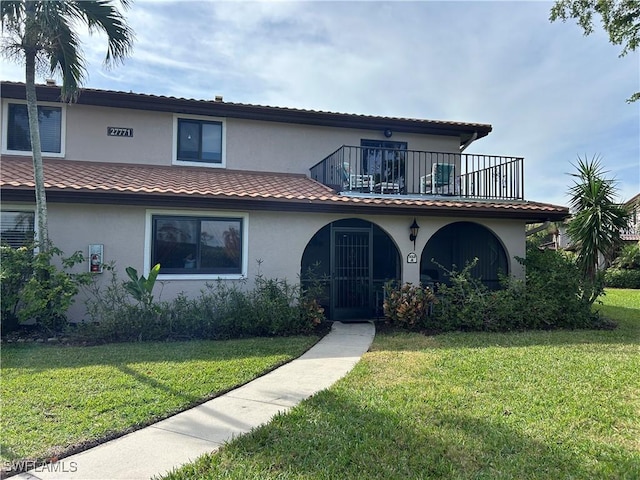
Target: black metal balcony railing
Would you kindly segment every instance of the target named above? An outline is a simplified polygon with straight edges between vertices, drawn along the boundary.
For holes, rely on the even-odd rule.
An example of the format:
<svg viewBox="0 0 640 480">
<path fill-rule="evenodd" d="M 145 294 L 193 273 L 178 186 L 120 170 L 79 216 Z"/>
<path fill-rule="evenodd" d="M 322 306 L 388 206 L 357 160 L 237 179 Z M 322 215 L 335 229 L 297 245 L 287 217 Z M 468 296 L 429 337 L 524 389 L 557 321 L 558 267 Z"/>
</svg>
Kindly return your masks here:
<svg viewBox="0 0 640 480">
<path fill-rule="evenodd" d="M 524 158 L 473 154 L 434 152 L 351 146 L 344 145 L 311 168 L 310 177 L 340 192 L 353 192 L 383 195 L 447 195 L 483 199 L 524 199 Z"/>
</svg>

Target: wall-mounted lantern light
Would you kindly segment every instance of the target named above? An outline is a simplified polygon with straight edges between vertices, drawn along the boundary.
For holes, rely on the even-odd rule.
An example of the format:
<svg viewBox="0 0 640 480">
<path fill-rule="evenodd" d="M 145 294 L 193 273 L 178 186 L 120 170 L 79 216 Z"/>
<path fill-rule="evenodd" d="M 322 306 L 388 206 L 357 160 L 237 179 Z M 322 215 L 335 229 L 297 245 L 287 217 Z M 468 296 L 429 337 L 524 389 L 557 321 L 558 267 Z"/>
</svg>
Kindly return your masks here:
<svg viewBox="0 0 640 480">
<path fill-rule="evenodd" d="M 413 222 L 409 228 L 410 230 L 410 234 L 409 238 L 411 242 L 412 240 L 414 244 L 414 251 L 415 249 L 415 245 L 418 233 L 419 228 L 420 228 L 415 218 L 414 218 Z"/>
</svg>

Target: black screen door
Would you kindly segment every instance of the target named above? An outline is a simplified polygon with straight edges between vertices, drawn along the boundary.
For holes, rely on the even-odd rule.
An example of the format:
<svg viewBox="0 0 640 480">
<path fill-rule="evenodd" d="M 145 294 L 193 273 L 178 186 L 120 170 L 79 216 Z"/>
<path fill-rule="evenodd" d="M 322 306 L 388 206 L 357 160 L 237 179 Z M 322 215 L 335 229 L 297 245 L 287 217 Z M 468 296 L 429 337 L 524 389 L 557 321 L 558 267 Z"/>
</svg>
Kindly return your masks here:
<svg viewBox="0 0 640 480">
<path fill-rule="evenodd" d="M 368 318 L 371 314 L 372 296 L 372 242 L 370 229 L 344 229 L 340 228 L 333 231 L 332 280 L 332 297 L 333 319 L 347 319 Z"/>
</svg>

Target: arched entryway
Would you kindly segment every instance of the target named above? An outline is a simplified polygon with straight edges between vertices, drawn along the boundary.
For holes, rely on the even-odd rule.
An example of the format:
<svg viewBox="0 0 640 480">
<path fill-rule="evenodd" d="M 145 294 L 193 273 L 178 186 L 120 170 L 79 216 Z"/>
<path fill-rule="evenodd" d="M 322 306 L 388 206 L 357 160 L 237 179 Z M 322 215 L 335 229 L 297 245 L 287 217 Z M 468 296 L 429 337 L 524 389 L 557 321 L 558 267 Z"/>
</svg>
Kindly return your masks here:
<svg viewBox="0 0 640 480">
<path fill-rule="evenodd" d="M 449 277 L 445 270 L 451 271 L 454 264 L 459 272 L 462 269 L 477 256 L 479 262 L 471 271 L 472 277 L 480 279 L 488 288 L 497 289 L 500 285 L 499 276 L 509 274 L 508 258 L 504 246 L 498 237 L 486 227 L 472 222 L 455 222 L 440 229 L 432 236 L 423 249 L 420 266 L 421 283 L 429 285 L 437 282 L 448 283 Z"/>
<path fill-rule="evenodd" d="M 303 254 L 301 265 L 301 276 L 304 282 L 308 281 L 310 270 L 316 281 L 320 281 L 324 291 L 321 301 L 328 318 L 335 320 L 353 320 L 370 318 L 378 313 L 381 306 L 383 285 L 387 281 L 401 278 L 401 267 L 400 254 L 391 237 L 379 227 L 371 222 L 359 219 L 345 219 L 330 223 L 318 231 L 308 243 Z"/>
</svg>

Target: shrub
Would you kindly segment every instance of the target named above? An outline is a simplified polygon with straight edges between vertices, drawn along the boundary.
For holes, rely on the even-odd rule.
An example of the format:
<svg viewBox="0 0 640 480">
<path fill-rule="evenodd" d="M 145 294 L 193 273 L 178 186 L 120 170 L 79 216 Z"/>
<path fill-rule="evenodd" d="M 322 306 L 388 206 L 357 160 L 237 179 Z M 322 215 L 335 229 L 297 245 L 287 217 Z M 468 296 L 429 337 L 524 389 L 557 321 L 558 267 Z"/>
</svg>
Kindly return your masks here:
<svg viewBox="0 0 640 480">
<path fill-rule="evenodd" d="M 225 339 L 255 336 L 279 336 L 308 333 L 324 320 L 323 310 L 314 297 L 315 292 L 313 288 L 304 289 L 285 280 L 271 279 L 258 275 L 253 288 L 248 289 L 246 279 L 234 282 L 218 281 L 207 284 L 198 297 L 189 299 L 183 292 L 171 301 L 164 302 L 149 300 L 151 289 L 140 289 L 144 303 L 135 296 L 136 304 L 131 303 L 130 292 L 135 279 L 141 278 L 129 268 L 128 273 L 130 280 L 124 283 L 118 280 L 115 269 L 111 268 L 112 274 L 110 283 L 104 288 L 95 283 L 88 289 L 90 294 L 87 303 L 87 313 L 92 323 L 79 325 L 73 334 L 77 340 L 96 342 L 132 341 L 199 338 L 206 339 Z"/>
<path fill-rule="evenodd" d="M 7 245 L 0 246 L 0 259 L 1 311 L 1 319 L 2 333 L 5 334 L 18 328 L 19 324 L 18 310 L 21 302 L 21 292 L 30 277 L 33 273 L 33 248 L 22 247 L 15 249 Z"/>
<path fill-rule="evenodd" d="M 207 283 L 206 290 L 202 290 L 196 306 L 196 311 L 201 309 L 209 322 L 209 338 L 237 338 L 249 335 L 252 314 L 248 296 L 246 292 L 246 280 L 239 282 L 226 282 L 219 280 L 214 283 Z M 194 315 L 194 321 L 199 321 Z"/>
<path fill-rule="evenodd" d="M 574 328 L 598 328 L 602 326 L 597 313 L 592 312 L 590 297 L 601 288 L 601 283 L 593 284 L 584 281 L 573 259 L 555 251 L 531 249 L 526 259 L 518 259 L 526 268 L 525 281 L 504 278 L 502 290 L 492 291 L 470 275 L 478 260 L 471 261 L 460 271 L 446 271 L 450 279 L 450 284 L 439 284 L 435 300 L 431 299 L 432 313 L 428 316 L 421 309 L 423 305 L 420 300 L 421 287 L 406 285 L 400 287 L 389 285 L 386 293 L 385 314 L 391 323 L 410 328 L 416 326 L 433 331 L 503 331 L 533 329 Z"/>
<path fill-rule="evenodd" d="M 472 261 L 467 263 L 461 271 L 457 271 L 455 264 L 451 272 L 441 265 L 437 265 L 444 270 L 449 278 L 450 284 L 438 283 L 438 304 L 434 309 L 434 320 L 436 328 L 444 330 L 482 330 L 489 290 L 482 282 L 471 275 L 471 270 L 477 265 L 478 259 L 476 258 Z"/>
<path fill-rule="evenodd" d="M 88 322 L 84 322 L 71 326 L 68 332 L 70 337 L 92 343 L 153 340 L 160 340 L 168 338 L 166 332 L 171 321 L 170 317 L 171 311 L 167 302 L 153 301 L 151 293 L 153 285 L 148 290 L 148 294 L 141 291 L 142 296 L 132 295 L 131 286 L 132 280 L 120 281 L 113 263 L 104 266 L 104 270 L 111 273 L 110 281 L 105 285 L 101 285 L 97 280 L 97 276 L 85 289 L 87 299 L 85 303 Z M 131 275 L 127 273 L 131 280 Z"/>
<path fill-rule="evenodd" d="M 633 269 L 635 270 L 616 268 L 609 268 L 604 273 L 604 282 L 607 287 L 618 288 L 640 289 L 640 269 Z"/>
<path fill-rule="evenodd" d="M 613 262 L 613 266 L 619 269 L 634 270 L 640 270 L 640 242 L 638 242 L 633 244 L 625 245 L 618 256 Z"/>
<path fill-rule="evenodd" d="M 532 249 L 527 252 L 527 258 L 517 260 L 525 266 L 526 272 L 526 287 L 523 291 L 521 310 L 531 328 L 587 328 L 593 326 L 597 320 L 597 315 L 592 312 L 592 299 L 602 295 L 604 285 L 601 274 L 597 276 L 595 282 L 585 279 L 577 265 L 574 258 L 557 251 Z"/>
<path fill-rule="evenodd" d="M 315 296 L 317 292 L 313 286 L 303 290 L 299 284 L 294 285 L 285 279 L 270 279 L 258 274 L 253 289 L 246 289 L 246 281 L 239 283 L 218 282 L 207 285 L 207 290 L 202 292 L 198 299 L 199 309 L 205 311 L 207 316 L 213 323 L 208 327 L 215 332 L 216 337 L 221 335 L 227 338 L 249 336 L 279 336 L 308 333 L 324 320 L 323 310 Z"/>
<path fill-rule="evenodd" d="M 525 283 L 514 279 L 505 280 L 505 289 L 489 292 L 484 312 L 483 323 L 483 330 L 492 331 L 519 331 L 527 329 L 537 329 L 541 328 L 539 320 L 541 317 L 537 314 L 530 315 L 526 313 L 536 309 L 531 305 L 527 305 Z"/>
<path fill-rule="evenodd" d="M 89 282 L 91 277 L 90 273 L 72 273 L 68 271 L 85 259 L 79 250 L 69 257 L 64 257 L 63 251 L 51 245 L 46 251 L 35 251 L 37 245 L 15 249 L 8 246 L 1 246 L 2 260 L 0 276 L 2 280 L 2 323 L 15 328 L 18 322 L 33 320 L 40 326 L 52 333 L 61 332 L 67 324 L 66 314 L 81 286 Z M 56 262 L 60 264 L 61 268 L 55 266 Z"/>
<path fill-rule="evenodd" d="M 291 308 L 295 298 L 295 292 L 286 280 L 267 279 L 260 275 L 256 278 L 254 289 L 247 294 L 249 302 L 245 319 L 245 328 L 254 335 L 260 336 L 277 335 L 280 331 L 287 330 L 287 325 L 295 318 L 295 311 Z"/>
<path fill-rule="evenodd" d="M 431 312 L 435 300 L 435 296 L 429 287 L 417 286 L 408 283 L 398 286 L 395 282 L 391 281 L 386 283 L 384 287 L 385 294 L 385 298 L 383 306 L 385 315 L 391 323 L 409 328 L 418 327 L 425 327 L 427 323 L 427 317 Z"/>
</svg>

